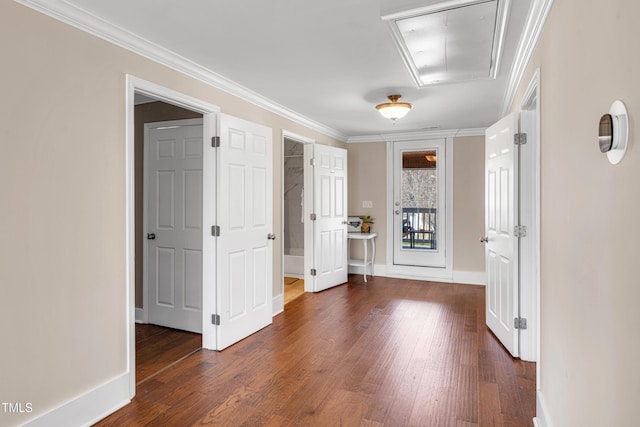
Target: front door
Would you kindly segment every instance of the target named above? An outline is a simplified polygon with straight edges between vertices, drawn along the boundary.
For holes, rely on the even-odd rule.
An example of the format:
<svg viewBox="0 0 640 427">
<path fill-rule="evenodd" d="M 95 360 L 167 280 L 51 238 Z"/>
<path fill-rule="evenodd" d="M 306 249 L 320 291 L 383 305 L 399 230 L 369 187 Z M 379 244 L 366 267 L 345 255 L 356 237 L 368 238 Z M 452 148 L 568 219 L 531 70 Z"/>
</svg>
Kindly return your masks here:
<svg viewBox="0 0 640 427">
<path fill-rule="evenodd" d="M 393 161 L 394 166 L 393 175 L 393 264 L 398 265 L 431 267 L 446 268 L 445 247 L 446 238 L 445 191 L 445 139 L 414 142 L 394 142 Z"/>
<path fill-rule="evenodd" d="M 220 326 L 217 335 L 217 348 L 221 350 L 270 324 L 272 320 L 272 276 L 273 238 L 272 231 L 273 217 L 272 129 L 225 114 L 221 116 L 221 136 L 219 152 L 218 199 L 218 223 L 220 231 L 217 241 L 217 303 Z"/>
<path fill-rule="evenodd" d="M 315 143 L 314 151 L 314 213 L 315 217 L 314 226 L 314 258 L 315 282 L 314 291 L 318 292 L 348 281 L 347 251 L 347 150 Z"/>
<path fill-rule="evenodd" d="M 514 319 L 517 315 L 519 294 L 518 277 L 519 242 L 515 234 L 515 227 L 518 223 L 517 209 L 518 199 L 518 158 L 519 146 L 514 144 L 514 134 L 518 129 L 518 113 L 512 113 L 487 129 L 485 145 L 485 198 L 486 210 L 485 215 L 486 233 L 483 239 L 485 246 L 487 279 L 486 294 L 486 324 L 514 357 L 519 355 L 518 344 L 519 330 L 514 327 Z"/>
<path fill-rule="evenodd" d="M 149 323 L 200 333 L 202 329 L 202 210 L 203 127 L 201 119 L 192 119 L 147 125 L 146 170 L 146 218 L 148 317 Z"/>
</svg>

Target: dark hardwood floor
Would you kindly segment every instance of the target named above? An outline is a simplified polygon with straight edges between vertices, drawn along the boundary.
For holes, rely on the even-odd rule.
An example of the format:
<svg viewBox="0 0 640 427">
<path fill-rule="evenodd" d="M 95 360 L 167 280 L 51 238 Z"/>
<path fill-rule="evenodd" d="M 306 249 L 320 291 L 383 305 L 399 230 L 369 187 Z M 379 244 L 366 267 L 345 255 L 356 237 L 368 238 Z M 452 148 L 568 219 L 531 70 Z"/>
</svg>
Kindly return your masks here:
<svg viewBox="0 0 640 427">
<path fill-rule="evenodd" d="M 171 365 L 201 348 L 202 344 L 201 335 L 189 332 L 148 324 L 135 324 L 136 344 L 136 383 L 140 384 L 159 372 L 170 367 Z"/>
<path fill-rule="evenodd" d="M 363 284 L 362 276 L 350 276 L 349 283 L 317 294 L 307 293 L 291 302 L 283 313 L 275 317 L 272 325 L 221 352 L 201 350 L 141 384 L 132 403 L 100 422 L 98 426 L 188 426 L 192 425 L 249 426 L 490 426 L 531 426 L 535 411 L 535 364 L 512 359 L 484 324 L 484 287 L 423 282 L 376 277 Z"/>
</svg>

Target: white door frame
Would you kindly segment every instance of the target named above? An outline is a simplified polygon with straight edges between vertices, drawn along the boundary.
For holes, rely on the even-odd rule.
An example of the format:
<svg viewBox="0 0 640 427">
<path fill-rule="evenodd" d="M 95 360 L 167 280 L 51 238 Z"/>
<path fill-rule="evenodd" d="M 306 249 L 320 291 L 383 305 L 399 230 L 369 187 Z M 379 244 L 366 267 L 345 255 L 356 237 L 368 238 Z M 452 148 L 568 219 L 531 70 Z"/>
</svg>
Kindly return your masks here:
<svg viewBox="0 0 640 427">
<path fill-rule="evenodd" d="M 528 328 L 520 331 L 520 356 L 524 361 L 537 361 L 537 385 L 539 389 L 540 357 L 539 349 L 540 335 L 540 309 L 539 305 L 540 297 L 540 70 L 537 68 L 526 91 L 520 106 L 520 132 L 527 134 L 527 143 L 520 146 L 521 159 L 520 164 L 520 223 L 527 226 L 527 237 L 520 239 L 520 304 L 519 308 L 520 316 L 527 319 Z"/>
<path fill-rule="evenodd" d="M 430 280 L 452 282 L 453 278 L 453 203 L 453 138 L 444 134 L 445 138 L 445 216 L 446 220 L 445 233 L 445 268 L 422 267 L 395 265 L 393 261 L 393 216 L 394 204 L 393 159 L 394 151 L 393 147 L 394 141 L 387 141 L 387 198 L 386 203 L 387 213 L 387 239 L 386 258 L 387 258 L 385 275 L 391 277 L 404 278 L 418 280 Z M 436 134 L 429 138 L 422 139 L 426 142 L 430 139 L 442 139 L 442 136 Z"/>
<path fill-rule="evenodd" d="M 304 156 L 303 160 L 304 180 L 304 201 L 303 212 L 304 218 L 310 218 L 313 208 L 313 172 L 310 166 L 309 161 L 313 154 L 313 148 L 316 140 L 286 130 L 282 130 L 281 145 L 281 221 L 281 229 L 282 235 L 280 249 L 281 247 L 282 264 L 281 268 L 282 274 L 281 284 L 282 304 L 284 304 L 284 196 L 284 150 L 283 150 L 285 138 L 299 143 L 304 144 Z M 304 221 L 304 292 L 313 292 L 313 276 L 311 276 L 311 270 L 313 267 L 313 223 L 310 221 Z M 276 308 L 274 305 L 274 312 L 281 312 L 284 308 L 283 306 Z"/>
<path fill-rule="evenodd" d="M 127 350 L 128 360 L 127 373 L 129 377 L 129 395 L 131 399 L 135 394 L 135 228 L 135 195 L 134 182 L 135 164 L 134 159 L 135 123 L 134 119 L 135 109 L 135 93 L 140 93 L 171 104 L 203 114 L 203 148 L 208 148 L 207 142 L 218 133 L 218 116 L 221 109 L 217 106 L 131 75 L 126 75 L 125 165 L 125 268 L 126 300 Z M 216 249 L 212 237 L 205 232 L 209 229 L 208 224 L 215 224 L 215 203 L 216 191 L 215 180 L 216 150 L 203 149 L 203 272 L 202 311 L 203 317 L 202 340 L 203 349 L 215 349 L 216 337 L 215 326 L 206 321 L 216 307 L 215 294 L 215 275 L 213 269 L 216 256 Z"/>
<path fill-rule="evenodd" d="M 148 189 L 149 181 L 147 173 L 148 169 L 148 162 L 149 138 L 150 130 L 154 128 L 166 126 L 184 126 L 199 125 L 203 123 L 203 119 L 197 118 L 188 119 L 170 120 L 158 122 L 144 123 L 144 155 L 143 194 L 144 199 L 143 208 L 143 228 L 140 232 L 146 237 L 149 228 L 148 219 L 148 196 L 149 194 Z M 148 250 L 148 240 L 143 238 L 143 255 L 142 259 L 143 267 L 143 308 L 141 309 L 142 321 L 147 324 L 149 317 L 149 307 L 148 264 L 149 251 Z"/>
</svg>

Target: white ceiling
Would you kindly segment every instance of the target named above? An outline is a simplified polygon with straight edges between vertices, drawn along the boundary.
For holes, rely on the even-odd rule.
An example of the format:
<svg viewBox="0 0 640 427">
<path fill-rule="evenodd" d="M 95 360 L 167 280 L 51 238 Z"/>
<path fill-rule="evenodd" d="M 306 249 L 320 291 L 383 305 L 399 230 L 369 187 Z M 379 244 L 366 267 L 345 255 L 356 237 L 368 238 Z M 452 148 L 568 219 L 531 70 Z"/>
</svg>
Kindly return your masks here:
<svg viewBox="0 0 640 427">
<path fill-rule="evenodd" d="M 297 113 L 329 127 L 348 137 L 415 131 L 433 128 L 454 129 L 485 128 L 497 120 L 502 112 L 509 74 L 532 0 L 511 0 L 501 65 L 496 79 L 485 78 L 477 80 L 417 88 L 381 16 L 438 3 L 443 0 L 252 0 L 234 1 L 212 0 L 66 0 L 72 4 L 142 38 L 164 47 Z M 375 107 L 393 93 L 402 94 L 402 101 L 414 103 L 413 111 L 395 124 L 379 115 Z"/>
</svg>

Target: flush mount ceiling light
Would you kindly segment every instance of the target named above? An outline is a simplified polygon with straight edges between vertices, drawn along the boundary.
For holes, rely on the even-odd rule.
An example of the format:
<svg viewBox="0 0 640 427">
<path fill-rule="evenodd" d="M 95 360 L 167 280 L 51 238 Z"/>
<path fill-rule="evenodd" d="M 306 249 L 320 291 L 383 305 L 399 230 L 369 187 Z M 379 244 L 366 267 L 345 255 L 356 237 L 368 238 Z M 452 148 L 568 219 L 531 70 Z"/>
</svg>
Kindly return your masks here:
<svg viewBox="0 0 640 427">
<path fill-rule="evenodd" d="M 413 105 L 409 103 L 403 102 L 398 102 L 402 95 L 389 95 L 388 98 L 391 102 L 379 104 L 375 107 L 380 113 L 383 116 L 394 121 L 405 116 L 413 107 Z"/>
</svg>

